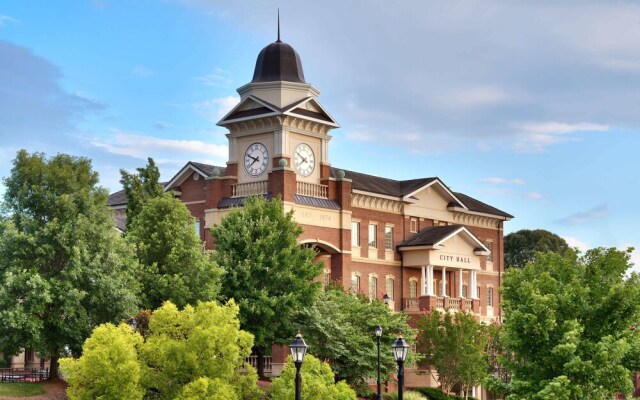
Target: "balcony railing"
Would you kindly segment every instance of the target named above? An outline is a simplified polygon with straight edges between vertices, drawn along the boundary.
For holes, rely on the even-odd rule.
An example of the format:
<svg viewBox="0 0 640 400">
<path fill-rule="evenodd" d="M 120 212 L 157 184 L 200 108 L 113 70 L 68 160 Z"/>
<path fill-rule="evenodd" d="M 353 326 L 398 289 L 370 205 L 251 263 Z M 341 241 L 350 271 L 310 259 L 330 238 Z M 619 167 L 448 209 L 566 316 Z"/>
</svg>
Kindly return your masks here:
<svg viewBox="0 0 640 400">
<path fill-rule="evenodd" d="M 419 305 L 418 298 L 405 298 L 403 299 L 404 305 L 404 310 L 412 311 L 416 311 L 419 310 Z"/>
<path fill-rule="evenodd" d="M 316 184 L 307 182 L 297 181 L 297 194 L 305 196 L 320 198 L 327 199 L 328 197 L 328 186 L 326 185 Z"/>
<path fill-rule="evenodd" d="M 461 300 L 458 298 L 449 298 L 448 301 L 448 305 L 447 309 L 460 310 L 460 308 Z"/>
<path fill-rule="evenodd" d="M 232 185 L 232 197 L 245 197 L 254 195 L 258 195 L 267 193 L 267 180 L 263 181 L 260 181 L 237 184 Z"/>
<path fill-rule="evenodd" d="M 436 308 L 439 309 L 444 309 L 444 297 L 436 297 Z"/>
<path fill-rule="evenodd" d="M 272 357 L 270 356 L 264 356 L 264 366 L 265 372 L 269 372 L 272 371 Z M 249 363 L 253 368 L 257 370 L 257 366 L 258 356 L 256 355 L 251 355 L 245 359 L 245 362 Z"/>
</svg>

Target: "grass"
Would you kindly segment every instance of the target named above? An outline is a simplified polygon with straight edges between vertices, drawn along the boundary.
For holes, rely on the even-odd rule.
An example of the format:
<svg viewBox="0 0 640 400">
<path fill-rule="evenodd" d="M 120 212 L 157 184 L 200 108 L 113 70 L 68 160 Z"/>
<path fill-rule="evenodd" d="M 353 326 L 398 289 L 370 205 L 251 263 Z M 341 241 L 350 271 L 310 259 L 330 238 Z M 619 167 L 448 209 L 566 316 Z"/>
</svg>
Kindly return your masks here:
<svg viewBox="0 0 640 400">
<path fill-rule="evenodd" d="M 44 394 L 46 391 L 42 383 L 0 383 L 0 396 L 21 397 L 36 396 L 34 395 Z"/>
</svg>

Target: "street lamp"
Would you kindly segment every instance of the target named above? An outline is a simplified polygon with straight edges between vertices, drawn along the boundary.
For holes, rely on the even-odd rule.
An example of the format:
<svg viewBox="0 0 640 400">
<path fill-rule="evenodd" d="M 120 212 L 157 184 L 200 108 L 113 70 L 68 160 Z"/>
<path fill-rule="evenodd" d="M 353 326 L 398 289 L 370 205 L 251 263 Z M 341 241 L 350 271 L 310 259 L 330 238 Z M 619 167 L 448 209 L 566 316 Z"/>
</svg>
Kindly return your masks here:
<svg viewBox="0 0 640 400">
<path fill-rule="evenodd" d="M 133 332 L 136 332 L 138 324 L 137 319 L 136 321 L 135 317 L 130 317 L 130 318 L 127 323 L 129 325 Z"/>
<path fill-rule="evenodd" d="M 383 296 L 383 303 L 386 305 L 390 304 L 389 303 L 390 298 L 388 294 L 386 292 Z"/>
<path fill-rule="evenodd" d="M 306 354 L 307 346 L 301 335 L 299 331 L 293 341 L 290 345 L 290 349 L 294 364 L 296 368 L 295 385 L 295 400 L 301 400 L 301 375 L 300 371 L 304 358 Z"/>
<path fill-rule="evenodd" d="M 392 348 L 394 355 L 394 357 L 398 365 L 398 400 L 403 400 L 404 369 L 404 362 L 406 359 L 409 347 L 406 341 L 400 335 L 394 343 L 393 342 Z"/>
<path fill-rule="evenodd" d="M 377 348 L 378 352 L 377 367 L 377 400 L 381 400 L 381 391 L 380 368 L 380 344 L 382 333 L 383 331 L 381 326 L 377 325 L 375 328 L 375 334 L 377 338 Z"/>
</svg>

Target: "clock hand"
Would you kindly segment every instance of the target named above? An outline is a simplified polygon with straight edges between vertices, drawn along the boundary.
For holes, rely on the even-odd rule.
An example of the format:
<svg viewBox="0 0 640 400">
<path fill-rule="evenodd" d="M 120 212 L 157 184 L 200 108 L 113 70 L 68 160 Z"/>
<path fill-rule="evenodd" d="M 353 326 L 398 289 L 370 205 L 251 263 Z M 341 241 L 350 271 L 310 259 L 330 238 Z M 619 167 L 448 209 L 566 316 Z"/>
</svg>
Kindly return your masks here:
<svg viewBox="0 0 640 400">
<path fill-rule="evenodd" d="M 252 166 L 254 163 L 259 161 L 259 157 L 253 158 L 252 156 L 253 160 L 251 164 Z"/>
<path fill-rule="evenodd" d="M 247 157 L 251 158 L 253 160 L 252 164 L 260 159 L 257 157 L 252 157 L 251 155 L 247 154 Z"/>
</svg>

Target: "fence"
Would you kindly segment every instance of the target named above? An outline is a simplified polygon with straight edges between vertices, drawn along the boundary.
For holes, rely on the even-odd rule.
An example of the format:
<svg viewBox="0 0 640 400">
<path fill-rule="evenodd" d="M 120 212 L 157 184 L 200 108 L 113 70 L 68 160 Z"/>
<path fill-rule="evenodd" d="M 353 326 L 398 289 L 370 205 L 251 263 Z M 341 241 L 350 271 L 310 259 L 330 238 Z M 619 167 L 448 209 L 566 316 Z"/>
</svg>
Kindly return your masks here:
<svg viewBox="0 0 640 400">
<path fill-rule="evenodd" d="M 0 382 L 37 382 L 46 380 L 49 376 L 49 369 L 40 369 L 0 368 Z"/>
</svg>

